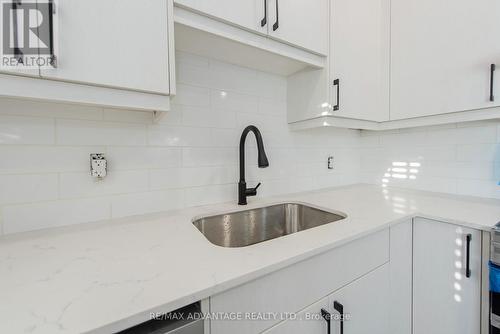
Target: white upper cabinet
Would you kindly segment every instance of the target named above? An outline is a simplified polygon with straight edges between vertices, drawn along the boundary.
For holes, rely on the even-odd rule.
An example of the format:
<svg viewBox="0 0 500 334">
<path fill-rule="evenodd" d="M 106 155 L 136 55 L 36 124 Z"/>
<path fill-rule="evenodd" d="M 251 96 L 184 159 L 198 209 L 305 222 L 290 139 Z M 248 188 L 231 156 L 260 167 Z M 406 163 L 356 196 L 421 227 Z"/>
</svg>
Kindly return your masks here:
<svg viewBox="0 0 500 334">
<path fill-rule="evenodd" d="M 169 95 L 170 91 L 169 74 L 169 52 L 167 0 L 157 0 L 139 1 L 133 0 L 93 0 L 77 1 L 55 0 L 56 5 L 57 39 L 55 53 L 57 57 L 57 67 L 53 69 L 41 69 L 41 76 L 45 78 L 153 93 Z"/>
<path fill-rule="evenodd" d="M 37 33 L 41 37 L 36 48 L 29 51 L 48 59 L 45 63 L 28 71 L 18 69 L 0 70 L 0 96 L 20 98 L 26 98 L 56 102 L 86 104 L 107 107 L 152 111 L 168 111 L 170 107 L 169 95 L 175 94 L 175 79 L 173 25 L 173 0 L 150 0 L 146 1 L 122 0 L 93 0 L 77 1 L 55 0 L 53 8 L 47 8 L 34 2 L 35 7 L 39 9 Z M 19 37 L 18 44 L 23 43 L 23 39 Z"/>
<path fill-rule="evenodd" d="M 496 106 L 500 105 L 500 79 L 496 79 L 493 86 L 493 92 L 496 97 L 494 102 L 490 102 L 490 64 L 500 65 L 500 2 L 495 0 L 459 0 L 451 2 L 444 0 L 400 0 L 392 2 L 391 93 L 391 120 L 471 110 Z"/>
<path fill-rule="evenodd" d="M 335 116 L 374 121 L 385 121 L 389 119 L 389 94 L 390 20 L 390 0 L 332 0 L 331 5 L 330 59 L 331 77 L 330 81 L 333 112 Z"/>
<path fill-rule="evenodd" d="M 328 33 L 329 13 L 328 15 L 329 4 L 329 0 L 311 0 L 307 1 L 301 0 L 267 0 L 269 17 L 268 28 L 271 37 L 312 51 L 324 55 L 328 55 Z"/>
<path fill-rule="evenodd" d="M 455 225 L 417 218 L 414 224 L 414 237 L 413 296 L 414 334 L 475 334 L 480 333 L 481 287 L 481 235 L 479 231 Z"/>
<path fill-rule="evenodd" d="M 267 34 L 267 29 L 266 4 L 268 0 L 190 0 L 175 0 L 175 4 L 182 6 L 207 15 L 239 26 L 247 29 L 265 34 Z"/>
<path fill-rule="evenodd" d="M 204 15 L 245 29 L 273 39 L 314 53 L 325 57 L 328 52 L 328 25 L 329 19 L 328 14 L 329 0 L 241 0 L 237 1 L 231 0 L 175 0 L 175 5 Z M 255 43 L 254 37 L 247 36 L 247 43 Z M 283 46 L 276 46 L 276 52 L 282 52 Z M 232 30 L 226 27 L 221 30 Z M 292 52 L 288 49 L 287 53 Z"/>
</svg>

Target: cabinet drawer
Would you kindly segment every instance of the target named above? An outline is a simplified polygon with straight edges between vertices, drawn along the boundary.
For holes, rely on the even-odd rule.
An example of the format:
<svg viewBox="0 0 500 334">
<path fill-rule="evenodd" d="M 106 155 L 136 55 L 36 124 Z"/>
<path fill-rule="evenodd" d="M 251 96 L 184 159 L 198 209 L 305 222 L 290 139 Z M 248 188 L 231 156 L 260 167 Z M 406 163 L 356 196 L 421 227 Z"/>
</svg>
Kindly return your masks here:
<svg viewBox="0 0 500 334">
<path fill-rule="evenodd" d="M 340 326 L 340 311 L 334 307 L 336 302 L 341 307 L 346 319 L 343 324 L 345 333 L 356 333 L 385 334 L 389 333 L 389 314 L 388 309 L 390 304 L 389 293 L 389 281 L 390 273 L 389 264 L 386 264 L 360 278 L 303 310 L 290 320 L 280 323 L 263 333 L 268 334 L 326 334 L 329 323 L 322 316 L 322 309 L 331 315 L 330 326 L 333 333 L 337 333 Z"/>
<path fill-rule="evenodd" d="M 243 334 L 258 333 L 281 321 L 280 315 L 289 312 L 296 312 L 317 301 L 366 273 L 389 261 L 389 230 L 384 230 L 349 243 L 293 265 L 243 285 L 214 296 L 210 298 L 210 310 L 214 313 L 231 313 L 238 312 L 243 314 L 243 319 L 238 321 L 215 320 L 211 322 L 211 334 Z M 245 314 L 251 313 L 268 314 L 273 315 L 267 319 L 258 321 L 245 319 Z"/>
</svg>

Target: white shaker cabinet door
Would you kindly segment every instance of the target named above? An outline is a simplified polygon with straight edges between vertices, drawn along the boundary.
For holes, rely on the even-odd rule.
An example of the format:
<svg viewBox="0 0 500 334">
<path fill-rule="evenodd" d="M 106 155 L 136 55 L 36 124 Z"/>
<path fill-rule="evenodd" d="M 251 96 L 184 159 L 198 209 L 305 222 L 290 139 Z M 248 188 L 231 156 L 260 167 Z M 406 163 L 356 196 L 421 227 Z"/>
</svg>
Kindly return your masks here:
<svg viewBox="0 0 500 334">
<path fill-rule="evenodd" d="M 319 301 L 313 304 L 300 312 L 298 312 L 294 318 L 281 323 L 262 333 L 265 334 L 327 334 L 329 325 L 333 320 L 328 321 L 328 315 L 331 314 L 331 309 L 328 304 L 329 300 L 327 296 Z M 323 318 L 322 310 L 326 311 L 327 319 Z"/>
<path fill-rule="evenodd" d="M 390 46 L 390 0 L 332 0 L 331 4 L 330 61 L 331 72 L 329 85 L 330 85 L 333 110 L 335 116 L 382 122 L 389 120 L 389 68 Z"/>
<path fill-rule="evenodd" d="M 390 302 L 389 291 L 389 283 L 390 277 L 389 264 L 385 264 L 333 293 L 327 297 L 319 301 L 299 312 L 294 320 L 288 320 L 277 325 L 264 333 L 269 334 L 325 334 L 329 333 L 340 334 L 342 325 L 344 334 L 389 334 L 389 306 Z M 330 314 L 330 324 L 322 317 L 322 309 Z M 344 319 L 341 325 L 341 312 L 343 312 Z"/>
<path fill-rule="evenodd" d="M 30 77 L 39 77 L 40 73 L 37 64 L 38 51 L 40 47 L 39 40 L 32 32 L 37 32 L 40 18 L 41 20 L 41 15 L 35 15 L 32 6 L 36 6 L 36 1 L 17 0 L 18 7 L 15 7 L 15 3 L 3 2 L 0 3 L 0 11 L 1 15 L 8 18 L 6 22 L 1 21 L 0 30 L 2 35 L 0 42 L 4 45 L 0 45 L 1 54 L 0 63 L 0 74 L 20 75 Z M 23 51 L 26 46 L 32 48 L 32 55 L 22 51 L 16 55 L 12 55 L 9 51 L 4 49 L 6 46 L 11 48 L 16 46 Z M 18 65 L 18 59 L 24 60 L 24 55 L 31 66 Z M 26 28 L 27 24 L 30 28 L 30 32 L 26 35 Z M 2 36 L 8 36 L 8 40 L 4 40 Z"/>
<path fill-rule="evenodd" d="M 314 52 L 323 55 L 328 55 L 328 38 L 329 16 L 329 0 L 268 0 L 269 26 L 269 35 L 271 37 Z"/>
<path fill-rule="evenodd" d="M 334 316 L 340 316 L 339 306 L 344 313 L 343 330 L 344 334 L 350 333 L 355 334 L 385 334 L 389 333 L 389 313 L 390 297 L 389 293 L 390 273 L 389 263 L 384 265 L 334 293 L 329 297 L 329 303 L 333 311 Z M 332 334 L 341 334 L 340 330 L 342 325 L 339 321 L 332 321 Z"/>
<path fill-rule="evenodd" d="M 414 311 L 414 334 L 476 334 L 480 333 L 481 269 L 481 235 L 479 231 L 455 225 L 417 218 L 414 224 L 414 286 L 413 291 Z M 469 265 L 467 265 L 467 254 L 469 250 Z M 471 270 L 468 278 L 467 268 Z M 470 242 L 467 241 L 470 236 Z"/>
<path fill-rule="evenodd" d="M 198 12 L 217 19 L 257 32 L 267 35 L 269 20 L 269 14 L 265 11 L 267 2 L 271 0 L 226 0 L 174 0 L 176 5 L 187 8 L 193 11 Z"/>
<path fill-rule="evenodd" d="M 117 88 L 134 90 L 168 95 L 170 91 L 169 82 L 169 51 L 168 0 L 149 0 L 145 1 L 127 0 L 56 0 L 56 43 L 57 69 L 42 69 L 40 74 L 43 78 Z"/>
<path fill-rule="evenodd" d="M 452 2 L 445 0 L 392 0 L 391 16 L 391 119 L 395 120 L 491 107 L 500 105 L 500 79 L 495 78 L 494 86 L 495 102 L 490 102 L 490 64 L 500 65 L 500 2 L 496 0 L 457 0 Z"/>
</svg>

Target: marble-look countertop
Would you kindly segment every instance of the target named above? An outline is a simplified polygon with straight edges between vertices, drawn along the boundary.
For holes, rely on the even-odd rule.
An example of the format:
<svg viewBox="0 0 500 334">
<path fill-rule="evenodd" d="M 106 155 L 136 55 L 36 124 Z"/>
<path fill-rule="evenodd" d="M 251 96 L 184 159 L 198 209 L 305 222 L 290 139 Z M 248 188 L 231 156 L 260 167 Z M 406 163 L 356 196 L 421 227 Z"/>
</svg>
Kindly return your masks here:
<svg viewBox="0 0 500 334">
<path fill-rule="evenodd" d="M 251 201 L 248 208 L 286 201 L 299 201 L 347 214 L 347 219 L 269 241 L 242 248 L 224 248 L 213 245 L 191 224 L 193 217 L 243 209 L 232 203 L 219 204 L 107 222 L 95 223 L 1 237 L 0 242 L 0 333 L 109 333 L 149 320 L 150 312 L 167 312 L 218 293 L 355 239 L 416 216 L 464 225 L 487 231 L 500 220 L 500 201 L 379 187 L 368 185 L 356 185 Z"/>
</svg>

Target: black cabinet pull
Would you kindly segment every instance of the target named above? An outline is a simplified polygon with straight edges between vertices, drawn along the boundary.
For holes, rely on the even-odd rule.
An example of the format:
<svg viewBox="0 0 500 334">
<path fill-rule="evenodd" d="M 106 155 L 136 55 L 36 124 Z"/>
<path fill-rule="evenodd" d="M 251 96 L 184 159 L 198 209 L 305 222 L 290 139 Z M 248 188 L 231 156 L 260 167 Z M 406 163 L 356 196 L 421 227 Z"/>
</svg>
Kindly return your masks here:
<svg viewBox="0 0 500 334">
<path fill-rule="evenodd" d="M 13 12 L 12 16 L 13 22 L 13 35 L 14 47 L 13 49 L 15 58 L 22 57 L 23 53 L 19 47 L 19 40 L 18 23 L 18 19 L 17 15 L 18 5 L 22 5 L 21 1 L 12 1 L 12 8 Z"/>
<path fill-rule="evenodd" d="M 338 313 L 339 311 L 340 317 L 340 334 L 343 334 L 344 309 L 343 305 L 336 301 L 334 301 L 334 308 Z"/>
<path fill-rule="evenodd" d="M 466 237 L 466 277 L 469 278 L 471 277 L 470 260 L 470 246 L 472 238 L 472 236 L 471 234 L 467 234 Z"/>
<path fill-rule="evenodd" d="M 339 79 L 335 79 L 333 83 L 333 85 L 337 87 L 337 98 L 336 103 L 333 107 L 334 112 L 335 111 L 338 111 L 340 106 L 340 84 Z"/>
<path fill-rule="evenodd" d="M 329 312 L 324 309 L 321 309 L 321 314 L 324 319 L 327 323 L 327 333 L 330 334 L 331 334 L 331 320 L 332 316 Z"/>
<path fill-rule="evenodd" d="M 50 65 L 55 68 L 57 67 L 57 59 L 54 52 L 54 17 L 53 17 L 55 13 L 55 4 L 53 0 L 49 0 L 48 4 L 49 12 L 49 32 L 50 36 L 49 43 L 49 51 L 51 56 L 50 61 Z"/>
<path fill-rule="evenodd" d="M 267 23 L 267 0 L 264 0 L 264 17 L 261 21 L 261 27 L 264 27 Z"/>
<path fill-rule="evenodd" d="M 276 21 L 273 26 L 273 31 L 276 31 L 279 27 L 279 16 L 278 1 L 280 0 L 276 0 Z"/>
<path fill-rule="evenodd" d="M 494 74 L 496 69 L 496 65 L 495 64 L 491 64 L 490 67 L 490 100 L 492 103 L 495 99 L 494 94 Z"/>
</svg>

